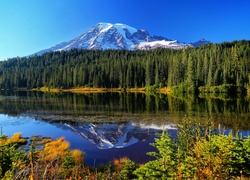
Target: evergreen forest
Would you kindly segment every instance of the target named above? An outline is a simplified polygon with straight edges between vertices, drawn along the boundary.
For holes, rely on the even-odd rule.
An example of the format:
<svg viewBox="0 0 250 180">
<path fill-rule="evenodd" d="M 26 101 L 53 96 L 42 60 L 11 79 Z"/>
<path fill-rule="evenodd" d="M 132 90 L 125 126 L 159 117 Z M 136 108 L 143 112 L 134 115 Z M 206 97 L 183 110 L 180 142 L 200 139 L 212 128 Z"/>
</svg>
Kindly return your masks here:
<svg viewBox="0 0 250 180">
<path fill-rule="evenodd" d="M 219 44 L 209 44 L 201 46 L 197 48 L 185 48 L 181 50 L 164 49 L 128 51 L 122 50 L 92 50 L 74 49 L 67 51 L 63 51 L 49 52 L 39 56 L 19 57 L 13 58 L 0 62 L 0 89 L 15 89 L 24 88 L 28 89 L 45 87 L 62 89 L 78 87 L 117 88 L 136 88 L 145 87 L 152 90 L 163 87 L 168 87 L 175 92 L 188 92 L 193 93 L 200 92 L 205 93 L 209 92 L 216 93 L 225 93 L 233 91 L 242 92 L 246 92 L 249 83 L 250 73 L 250 42 L 243 39 L 242 41 L 226 42 Z"/>
</svg>

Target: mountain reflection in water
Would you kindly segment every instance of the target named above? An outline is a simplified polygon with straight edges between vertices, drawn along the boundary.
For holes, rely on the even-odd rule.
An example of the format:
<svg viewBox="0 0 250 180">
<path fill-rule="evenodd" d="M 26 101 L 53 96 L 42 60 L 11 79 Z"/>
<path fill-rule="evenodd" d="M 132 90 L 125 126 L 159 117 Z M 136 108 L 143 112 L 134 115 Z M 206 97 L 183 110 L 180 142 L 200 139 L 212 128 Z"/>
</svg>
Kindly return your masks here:
<svg viewBox="0 0 250 180">
<path fill-rule="evenodd" d="M 3 129 L 3 133 L 9 136 L 16 132 L 21 132 L 24 137 L 29 137 L 38 135 L 41 136 L 51 137 L 55 139 L 63 136 L 68 142 L 69 140 L 71 149 L 81 149 L 85 154 L 85 165 L 98 165 L 102 163 L 106 163 L 115 159 L 123 157 L 127 157 L 138 163 L 145 163 L 153 158 L 145 154 L 150 151 L 155 151 L 155 148 L 149 144 L 153 142 L 157 133 L 161 133 L 163 129 L 169 129 L 170 134 L 175 136 L 176 132 L 175 126 L 172 124 L 161 126 L 154 124 L 138 124 L 129 122 L 119 123 L 88 123 L 62 122 L 50 122 L 42 120 L 37 120 L 27 117 L 12 117 L 5 115 L 0 115 L 0 126 Z M 28 143 L 25 148 L 29 147 Z"/>
<path fill-rule="evenodd" d="M 120 148 L 124 148 L 132 145 L 138 142 L 149 140 L 152 135 L 154 135 L 162 130 L 172 129 L 176 129 L 174 125 L 170 124 L 170 125 L 159 126 L 152 124 L 151 125 L 139 124 L 129 122 L 127 123 L 102 123 L 78 124 L 77 126 L 66 123 L 57 125 L 64 129 L 68 129 L 73 132 L 83 137 L 100 149 Z"/>
</svg>

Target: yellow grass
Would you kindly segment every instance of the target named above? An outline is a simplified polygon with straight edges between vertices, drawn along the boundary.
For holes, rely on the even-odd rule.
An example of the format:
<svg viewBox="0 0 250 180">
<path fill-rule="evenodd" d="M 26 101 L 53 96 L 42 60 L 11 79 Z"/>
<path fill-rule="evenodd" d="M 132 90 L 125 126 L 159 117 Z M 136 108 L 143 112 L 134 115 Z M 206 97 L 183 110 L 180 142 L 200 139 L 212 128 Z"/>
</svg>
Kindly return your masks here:
<svg viewBox="0 0 250 180">
<path fill-rule="evenodd" d="M 126 91 L 129 92 L 144 92 L 147 90 L 144 88 L 127 88 Z"/>
<path fill-rule="evenodd" d="M 62 91 L 75 92 L 106 92 L 109 90 L 106 88 L 99 88 L 85 87 L 76 87 L 78 88 L 74 88 L 62 90 Z"/>
<path fill-rule="evenodd" d="M 115 159 L 114 158 L 113 163 L 116 169 L 120 170 L 123 169 L 123 168 L 125 164 L 128 159 L 127 157 L 123 157 L 119 159 Z"/>
<path fill-rule="evenodd" d="M 33 88 L 32 90 L 46 92 L 60 92 L 60 89 L 56 88 L 40 87 L 42 88 Z"/>
<path fill-rule="evenodd" d="M 125 90 L 122 88 L 101 88 L 85 87 L 78 87 L 80 88 L 76 88 L 61 90 L 64 92 L 76 92 L 81 93 L 81 92 L 85 93 L 100 92 L 124 92 L 122 91 L 131 92 L 145 92 L 145 88 L 126 88 Z"/>
<path fill-rule="evenodd" d="M 84 157 L 83 152 L 77 149 L 73 149 L 75 150 L 71 150 L 70 153 L 74 158 L 75 163 L 79 165 L 83 163 L 84 159 Z"/>
<path fill-rule="evenodd" d="M 37 88 L 31 89 L 35 91 L 50 92 L 66 92 L 83 93 L 89 93 L 106 92 L 121 92 L 124 90 L 121 88 L 102 88 L 86 87 L 79 87 L 67 89 L 50 88 L 46 87 L 40 87 L 42 88 Z"/>
<path fill-rule="evenodd" d="M 69 142 L 65 141 L 65 139 L 63 138 L 59 138 L 56 140 L 52 141 L 45 144 L 44 149 L 40 151 L 40 154 L 42 158 L 44 158 L 45 161 L 51 161 L 57 158 L 57 157 L 61 157 L 65 156 L 65 155 L 69 149 L 70 145 Z"/>
<path fill-rule="evenodd" d="M 161 88 L 159 89 L 160 93 L 165 94 L 170 94 L 171 93 L 171 89 L 168 87 L 163 87 L 165 88 Z"/>
<path fill-rule="evenodd" d="M 51 92 L 65 92 L 82 93 L 96 93 L 101 92 L 99 93 L 108 92 L 124 92 L 122 91 L 129 92 L 135 92 L 144 93 L 146 92 L 146 88 L 145 87 L 139 88 L 125 88 L 127 89 L 121 88 L 104 88 L 86 87 L 78 87 L 67 89 L 50 88 L 46 87 L 40 87 L 42 88 L 37 88 L 31 89 L 36 91 Z M 165 94 L 169 94 L 171 93 L 171 89 L 167 87 L 164 87 L 159 89 L 159 92 Z"/>
<path fill-rule="evenodd" d="M 0 145 L 11 144 L 23 144 L 27 143 L 27 139 L 22 137 L 21 138 L 21 133 L 17 133 L 13 134 L 13 136 L 9 138 L 4 138 L 0 139 Z"/>
</svg>

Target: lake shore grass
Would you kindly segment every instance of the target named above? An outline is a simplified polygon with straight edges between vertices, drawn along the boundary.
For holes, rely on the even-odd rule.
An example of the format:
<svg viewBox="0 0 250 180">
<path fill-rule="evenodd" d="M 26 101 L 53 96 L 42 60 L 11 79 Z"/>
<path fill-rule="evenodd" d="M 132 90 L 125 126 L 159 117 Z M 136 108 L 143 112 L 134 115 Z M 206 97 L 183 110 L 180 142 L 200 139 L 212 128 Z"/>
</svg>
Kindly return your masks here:
<svg viewBox="0 0 250 180">
<path fill-rule="evenodd" d="M 122 88 L 102 88 L 86 87 L 75 87 L 77 88 L 64 89 L 60 90 L 63 92 L 67 92 L 82 93 L 91 93 L 106 92 L 121 92 L 122 90 Z"/>
<path fill-rule="evenodd" d="M 159 91 L 160 93 L 165 94 L 171 94 L 171 88 L 167 87 L 162 87 L 164 88 L 160 88 Z"/>
<path fill-rule="evenodd" d="M 146 88 L 104 88 L 86 87 L 78 87 L 66 89 L 52 88 L 44 87 L 40 87 L 42 88 L 35 88 L 31 89 L 34 91 L 51 92 L 65 92 L 82 93 L 97 93 L 114 92 L 133 92 L 144 93 L 146 92 Z"/>
</svg>

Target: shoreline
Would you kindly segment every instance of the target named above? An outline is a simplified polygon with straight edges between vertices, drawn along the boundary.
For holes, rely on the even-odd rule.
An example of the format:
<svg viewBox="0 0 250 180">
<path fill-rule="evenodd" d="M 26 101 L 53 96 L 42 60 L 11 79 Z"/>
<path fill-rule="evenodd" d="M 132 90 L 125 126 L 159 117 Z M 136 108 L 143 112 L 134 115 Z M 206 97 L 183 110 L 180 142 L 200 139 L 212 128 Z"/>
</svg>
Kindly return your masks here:
<svg viewBox="0 0 250 180">
<path fill-rule="evenodd" d="M 81 93 L 97 93 L 114 92 L 131 92 L 146 93 L 147 91 L 145 87 L 141 88 L 101 88 L 85 87 L 81 87 L 65 89 L 53 88 L 41 87 L 43 88 L 35 88 L 31 90 L 34 91 L 51 92 L 64 92 Z M 168 88 L 164 87 L 166 88 L 161 88 L 156 91 L 164 94 L 166 93 L 170 93 L 170 88 Z"/>
<path fill-rule="evenodd" d="M 70 88 L 64 89 L 58 88 L 40 87 L 42 88 L 32 88 L 34 89 L 20 88 L 15 89 L 13 90 L 24 91 L 37 91 L 44 92 L 59 93 L 63 92 L 80 93 L 86 94 L 87 93 L 101 93 L 114 92 L 119 93 L 123 92 L 134 93 L 151 93 L 168 94 L 168 95 L 172 94 L 172 89 L 169 87 L 156 88 L 152 90 L 147 89 L 147 87 L 133 88 L 104 88 L 86 87 L 80 87 Z M 217 96 L 223 94 L 229 94 L 227 93 L 221 93 L 207 92 L 205 93 L 199 92 L 199 94 L 213 94 Z M 246 92 L 245 92 L 248 97 L 250 96 L 250 88 L 246 88 Z M 9 90 L 11 89 L 6 89 Z"/>
</svg>

